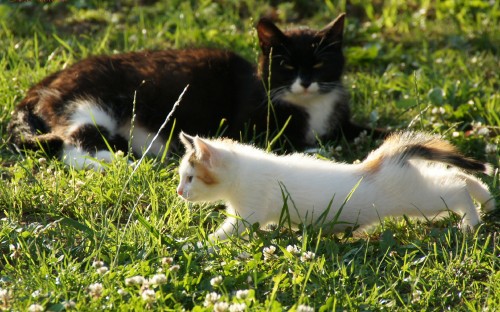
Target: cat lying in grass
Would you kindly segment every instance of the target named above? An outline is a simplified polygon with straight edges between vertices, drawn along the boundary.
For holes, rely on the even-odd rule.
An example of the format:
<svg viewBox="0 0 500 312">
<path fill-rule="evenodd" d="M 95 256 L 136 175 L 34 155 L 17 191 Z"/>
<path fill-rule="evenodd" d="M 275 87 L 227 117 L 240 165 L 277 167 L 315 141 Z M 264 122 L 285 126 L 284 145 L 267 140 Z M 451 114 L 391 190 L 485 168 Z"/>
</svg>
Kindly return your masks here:
<svg viewBox="0 0 500 312">
<path fill-rule="evenodd" d="M 342 48 L 344 13 L 320 30 L 301 28 L 283 32 L 268 19 L 261 19 L 256 26 L 261 50 L 258 68 L 234 52 L 207 48 L 158 51 L 147 51 L 90 57 L 47 77 L 30 89 L 25 97 L 16 107 L 8 127 L 11 143 L 20 148 L 37 150 L 43 148 L 47 153 L 57 155 L 68 165 L 78 168 L 101 168 L 100 162 L 91 159 L 111 161 L 113 156 L 110 150 L 128 152 L 130 147 L 135 154 L 141 155 L 150 144 L 184 88 L 189 86 L 177 110 L 148 152 L 155 155 L 163 153 L 174 121 L 176 126 L 174 132 L 183 131 L 205 136 L 216 134 L 220 130 L 233 139 L 258 137 L 269 130 L 269 140 L 283 128 L 282 143 L 290 150 L 314 146 L 319 138 L 324 141 L 342 138 L 355 139 L 364 129 L 380 137 L 384 133 L 351 123 L 347 94 L 340 82 L 345 62 Z M 273 104 L 272 111 L 268 106 L 269 98 Z"/>
<path fill-rule="evenodd" d="M 364 161 L 358 164 L 348 164 L 322 160 L 301 154 L 278 156 L 253 147 L 228 140 L 210 140 L 181 133 L 180 138 L 187 150 L 179 166 L 180 181 L 176 193 L 189 202 L 211 202 L 221 200 L 225 202 L 228 216 L 218 230 L 209 236 L 210 241 L 223 240 L 233 235 L 239 235 L 250 225 L 257 222 L 262 226 L 279 223 L 285 202 L 291 224 L 314 224 L 319 220 L 332 231 L 337 232 L 354 225 L 367 226 L 389 216 L 406 216 L 432 218 L 447 210 L 463 215 L 462 224 L 467 227 L 473 227 L 482 221 L 472 199 L 482 204 L 485 211 L 494 210 L 495 202 L 486 185 L 466 171 L 474 171 L 488 173 L 492 170 L 488 165 L 463 156 L 450 143 L 435 136 L 423 133 L 403 132 L 391 135 L 379 148 L 370 153 Z"/>
</svg>

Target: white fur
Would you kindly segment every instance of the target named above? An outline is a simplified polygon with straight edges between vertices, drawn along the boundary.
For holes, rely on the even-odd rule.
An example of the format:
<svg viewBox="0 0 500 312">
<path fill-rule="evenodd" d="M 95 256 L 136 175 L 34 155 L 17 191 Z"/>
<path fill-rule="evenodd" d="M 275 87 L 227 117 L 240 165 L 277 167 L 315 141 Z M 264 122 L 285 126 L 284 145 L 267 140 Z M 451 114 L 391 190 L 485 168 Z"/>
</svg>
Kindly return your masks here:
<svg viewBox="0 0 500 312">
<path fill-rule="evenodd" d="M 76 108 L 69 119 L 69 122 L 66 131 L 66 135 L 69 136 L 81 127 L 85 125 L 95 125 L 103 127 L 107 129 L 111 135 L 115 135 L 117 128 L 117 123 L 114 118 L 107 113 L 102 107 L 98 105 L 94 99 L 90 98 L 83 98 L 74 101 L 70 104 Z M 62 152 L 62 159 L 67 165 L 76 169 L 93 169 L 99 171 L 104 169 L 102 162 L 111 162 L 114 154 L 106 150 L 98 151 L 94 154 L 92 154 L 78 146 L 78 141 L 76 145 L 70 144 L 64 144 Z"/>
<path fill-rule="evenodd" d="M 106 128 L 110 133 L 114 135 L 117 129 L 117 123 L 115 119 L 106 112 L 103 108 L 96 104 L 96 101 L 92 99 L 79 99 L 72 103 L 76 108 L 72 115 L 69 119 L 69 126 L 67 130 L 68 134 L 70 134 L 75 131 L 82 126 L 88 124 L 93 125 L 97 125 Z"/>
<path fill-rule="evenodd" d="M 306 140 L 308 144 L 313 145 L 316 143 L 316 137 L 325 135 L 329 130 L 331 114 L 333 113 L 336 105 L 341 99 L 343 95 L 341 91 L 335 89 L 327 93 L 319 93 L 319 85 L 315 82 L 311 84 L 308 88 L 304 88 L 301 84 L 300 78 L 298 78 L 291 86 L 291 92 L 286 93 L 283 97 L 284 100 L 305 109 L 309 116 L 309 128 L 306 134 Z"/>
<path fill-rule="evenodd" d="M 464 216 L 463 221 L 466 226 L 474 226 L 480 222 L 479 214 L 471 199 L 471 195 L 482 203 L 488 202 L 484 208 L 491 209 L 495 204 L 486 186 L 474 177 L 462 171 L 440 164 L 412 158 L 404 167 L 392 158 L 382 160 L 376 170 L 366 162 L 351 165 L 320 160 L 300 154 L 281 156 L 270 154 L 246 145 L 201 139 L 195 137 L 194 148 L 197 154 L 203 146 L 210 156 L 210 161 L 204 161 L 207 168 L 216 178 L 218 182 L 209 186 L 196 177 L 196 169 L 189 164 L 190 152 L 183 159 L 179 169 L 181 178 L 177 192 L 188 201 L 207 201 L 222 200 L 226 203 L 228 216 L 216 232 L 210 235 L 209 240 L 224 239 L 230 235 L 242 233 L 248 224 L 260 223 L 261 228 L 270 223 L 278 223 L 283 208 L 286 202 L 292 224 L 310 224 L 315 222 L 322 214 L 326 212 L 326 224 L 333 221 L 339 212 L 338 221 L 331 230 L 340 231 L 348 226 L 373 224 L 388 216 L 408 216 L 432 218 L 449 209 Z M 190 184 L 188 181 L 188 175 L 195 176 Z M 352 197 L 345 202 L 352 190 Z"/>
<path fill-rule="evenodd" d="M 131 123 L 129 122 L 122 126 L 118 130 L 118 134 L 125 138 L 127 140 L 131 140 L 131 144 L 132 148 L 137 154 L 142 155 L 146 150 L 148 146 L 152 143 L 150 150 L 148 152 L 149 154 L 158 155 L 165 149 L 165 143 L 159 136 L 153 143 L 152 140 L 155 134 L 148 131 L 142 127 L 138 124 L 135 125 L 132 131 L 132 138 L 130 138 L 130 131 Z"/>
<path fill-rule="evenodd" d="M 149 153 L 156 155 L 160 154 L 165 148 L 165 142 L 159 138 L 153 142 L 151 141 L 155 134 L 149 132 L 139 125 L 136 125 L 133 130 L 132 139 L 130 137 L 130 132 L 131 122 L 119 126 L 116 120 L 91 98 L 74 100 L 71 104 L 75 109 L 69 120 L 65 135 L 69 136 L 81 127 L 85 125 L 96 125 L 105 128 L 111 136 L 119 135 L 127 140 L 131 139 L 132 150 L 141 156 L 150 144 L 152 144 Z M 103 163 L 109 163 L 114 159 L 114 155 L 111 151 L 105 150 L 101 150 L 91 153 L 81 148 L 76 141 L 76 145 L 70 144 L 65 144 L 62 153 L 62 159 L 68 165 L 77 169 L 85 169 L 104 170 Z"/>
<path fill-rule="evenodd" d="M 312 84 L 306 88 L 302 85 L 302 80 L 298 77 L 291 86 L 291 92 L 294 94 L 301 94 L 306 92 L 307 93 L 315 94 L 315 93 L 319 92 L 319 86 L 317 82 L 310 83 Z"/>
</svg>

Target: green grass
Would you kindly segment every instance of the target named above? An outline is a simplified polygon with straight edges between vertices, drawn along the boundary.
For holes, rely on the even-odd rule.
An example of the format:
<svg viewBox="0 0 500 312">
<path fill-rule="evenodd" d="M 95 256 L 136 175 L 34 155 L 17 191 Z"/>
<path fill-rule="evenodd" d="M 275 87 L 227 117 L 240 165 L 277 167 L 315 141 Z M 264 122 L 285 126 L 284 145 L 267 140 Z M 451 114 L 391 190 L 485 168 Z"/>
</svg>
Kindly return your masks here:
<svg viewBox="0 0 500 312">
<path fill-rule="evenodd" d="M 306 227 L 295 233 L 280 228 L 266 232 L 254 231 L 250 239 L 238 239 L 222 245 L 212 255 L 204 250 L 182 250 L 186 242 L 194 243 L 213 231 L 223 218 L 215 206 L 186 204 L 175 195 L 177 160 L 166 163 L 147 158 L 134 172 L 124 158 L 114 162 L 105 173 L 69 170 L 60 162 L 37 153 L 19 154 L 2 142 L 0 152 L 0 309 L 24 311 L 36 303 L 47 310 L 60 311 L 71 302 L 76 310 L 86 311 L 169 310 L 214 310 L 207 298 L 216 298 L 218 308 L 239 303 L 254 311 L 307 310 L 306 305 L 318 311 L 346 310 L 351 311 L 437 311 L 448 310 L 479 311 L 500 309 L 500 214 L 497 210 L 484 217 L 485 223 L 473 233 L 463 233 L 457 228 L 458 220 L 453 216 L 441 221 L 429 222 L 391 218 L 367 233 L 327 236 Z M 178 48 L 190 46 L 212 46 L 232 49 L 255 62 L 258 51 L 255 32 L 252 26 L 260 15 L 274 11 L 288 25 L 293 23 L 321 27 L 341 12 L 348 11 L 344 46 L 348 61 L 344 82 L 350 92 L 355 120 L 383 127 L 420 129 L 444 134 L 465 153 L 499 167 L 500 121 L 500 5 L 494 1 L 367 1 L 308 1 L 284 2 L 274 7 L 260 0 L 230 1 L 161 1 L 139 7 L 137 1 L 123 0 L 118 4 L 80 0 L 57 3 L 12 2 L 0 5 L 0 131 L 3 141 L 8 137 L 5 129 L 14 105 L 20 101 L 28 88 L 46 75 L 89 55 L 146 49 Z M 364 158 L 372 146 L 369 141 L 348 145 L 325 144 L 324 155 L 346 162 Z M 152 279 L 156 274 L 159 281 L 146 292 L 127 278 L 138 276 Z M 484 178 L 500 201 L 498 170 L 495 176 Z"/>
</svg>

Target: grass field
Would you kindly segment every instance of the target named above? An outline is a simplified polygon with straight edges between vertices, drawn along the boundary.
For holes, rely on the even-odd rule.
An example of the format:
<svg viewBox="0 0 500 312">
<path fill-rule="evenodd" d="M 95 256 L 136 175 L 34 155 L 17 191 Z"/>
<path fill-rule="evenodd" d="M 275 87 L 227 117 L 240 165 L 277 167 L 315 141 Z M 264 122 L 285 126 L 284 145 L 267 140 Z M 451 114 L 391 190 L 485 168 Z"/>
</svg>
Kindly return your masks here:
<svg viewBox="0 0 500 312">
<path fill-rule="evenodd" d="M 225 218 L 214 206 L 186 204 L 176 196 L 178 158 L 165 162 L 146 158 L 135 172 L 124 157 L 111 164 L 105 173 L 69 170 L 60 162 L 37 153 L 21 154 L 7 147 L 5 129 L 14 105 L 20 101 L 29 87 L 47 75 L 89 55 L 139 50 L 207 46 L 231 49 L 255 62 L 258 50 L 253 24 L 263 14 L 276 14 L 285 26 L 295 24 L 321 28 L 341 12 L 347 12 L 345 51 L 348 61 L 344 82 L 350 93 L 356 121 L 394 129 L 413 128 L 444 134 L 466 154 L 500 167 L 500 5 L 497 1 L 429 0 L 395 1 L 391 0 L 313 1 L 299 0 L 292 2 L 249 0 L 189 1 L 116 1 L 79 0 L 54 3 L 14 1 L 0 3 L 0 211 L 0 309 L 16 311 L 59 311 L 67 309 L 82 311 L 192 310 L 197 311 L 381 311 L 500 311 L 500 207 L 484 218 L 485 223 L 472 233 L 461 232 L 455 215 L 439 221 L 389 219 L 366 233 L 325 236 L 307 227 L 296 232 L 280 229 L 253 233 L 250 239 L 241 238 L 221 245 L 213 254 L 203 250 L 181 250 L 184 243 L 200 241 Z M 326 145 L 324 155 L 344 162 L 364 158 L 372 145 L 363 141 L 347 146 Z M 500 202 L 498 168 L 493 177 L 482 176 Z"/>
</svg>

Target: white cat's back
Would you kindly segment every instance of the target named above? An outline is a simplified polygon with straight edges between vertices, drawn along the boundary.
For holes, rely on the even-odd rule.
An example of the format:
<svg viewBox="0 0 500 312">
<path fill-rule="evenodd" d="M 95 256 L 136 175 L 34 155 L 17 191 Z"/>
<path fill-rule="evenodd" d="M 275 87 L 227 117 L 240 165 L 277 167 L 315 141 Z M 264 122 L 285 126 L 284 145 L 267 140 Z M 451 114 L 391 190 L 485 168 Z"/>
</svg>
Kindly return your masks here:
<svg viewBox="0 0 500 312">
<path fill-rule="evenodd" d="M 250 158 L 247 152 L 240 151 L 239 159 L 241 164 L 239 175 L 245 177 L 244 181 L 243 194 L 239 194 L 241 198 L 245 198 L 250 202 L 259 202 L 261 211 L 254 211 L 268 216 L 270 223 L 278 222 L 285 202 L 294 223 L 302 223 L 318 217 L 330 207 L 332 211 L 341 206 L 350 192 L 358 183 L 362 177 L 358 174 L 360 165 L 350 165 L 319 160 L 312 157 L 299 154 L 284 156 L 277 156 L 273 154 L 259 153 L 251 154 Z M 249 203 L 239 207 L 257 207 Z M 250 211 L 241 211 L 242 216 L 251 213 Z"/>
</svg>

